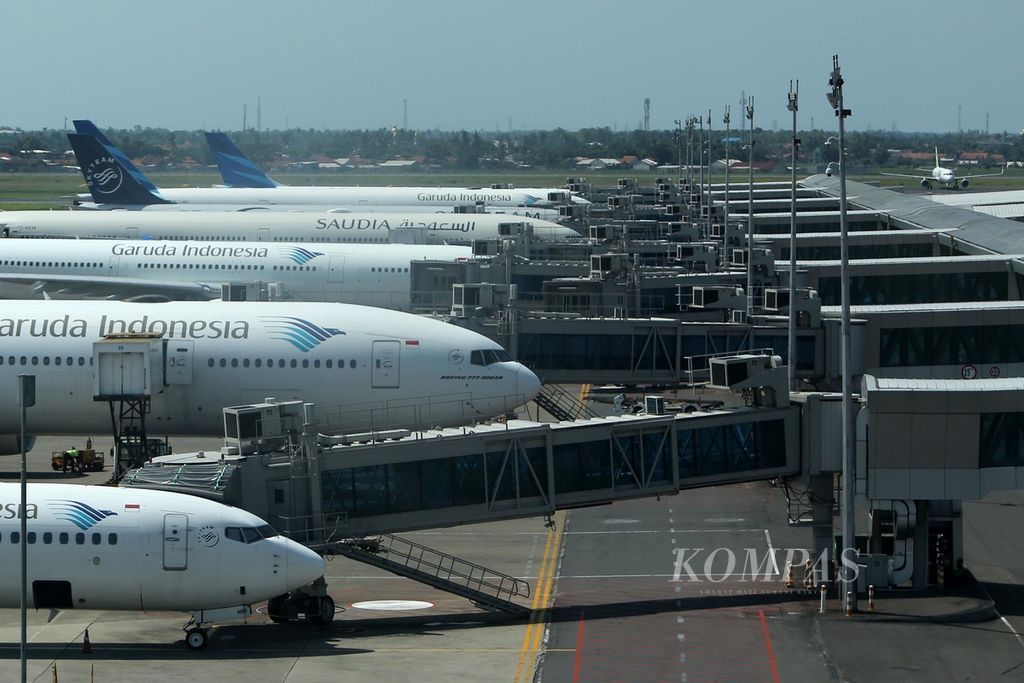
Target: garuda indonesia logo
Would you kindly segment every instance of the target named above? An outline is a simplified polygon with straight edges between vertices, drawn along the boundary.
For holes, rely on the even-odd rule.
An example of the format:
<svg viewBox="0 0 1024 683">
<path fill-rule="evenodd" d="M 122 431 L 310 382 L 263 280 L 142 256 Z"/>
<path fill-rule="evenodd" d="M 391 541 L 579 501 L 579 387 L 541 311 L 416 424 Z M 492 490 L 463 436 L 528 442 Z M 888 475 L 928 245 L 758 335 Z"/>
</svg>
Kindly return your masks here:
<svg viewBox="0 0 1024 683">
<path fill-rule="evenodd" d="M 524 198 L 524 202 L 525 206 L 533 206 L 539 202 L 540 198 L 530 195 L 526 195 Z"/>
<path fill-rule="evenodd" d="M 315 258 L 323 255 L 323 253 L 313 251 L 300 247 L 282 249 L 283 255 L 299 265 L 304 265 Z"/>
<path fill-rule="evenodd" d="M 111 157 L 101 157 L 91 161 L 86 170 L 86 178 L 91 190 L 106 194 L 113 193 L 119 189 L 123 180 L 121 171 L 115 160 Z"/>
<path fill-rule="evenodd" d="M 87 530 L 109 516 L 117 516 L 116 512 L 105 510 L 100 510 L 82 502 L 69 500 L 49 500 L 48 503 L 57 518 L 70 522 L 82 530 Z"/>
<path fill-rule="evenodd" d="M 263 319 L 272 338 L 284 340 L 303 352 L 307 352 L 333 336 L 342 335 L 346 333 L 336 328 L 325 328 L 309 321 L 295 317 L 264 317 Z"/>
</svg>

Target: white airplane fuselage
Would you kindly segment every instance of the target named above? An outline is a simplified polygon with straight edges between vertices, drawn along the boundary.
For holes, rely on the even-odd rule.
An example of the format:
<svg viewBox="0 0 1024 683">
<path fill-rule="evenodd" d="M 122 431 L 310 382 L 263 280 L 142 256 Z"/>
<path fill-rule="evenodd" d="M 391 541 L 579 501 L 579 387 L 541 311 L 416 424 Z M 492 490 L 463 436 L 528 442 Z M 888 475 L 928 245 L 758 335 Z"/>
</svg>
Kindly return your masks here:
<svg viewBox="0 0 1024 683">
<path fill-rule="evenodd" d="M 570 228 L 549 221 L 497 214 L 371 213 L 346 213 L 263 211 L 228 212 L 148 211 L 0 211 L 0 234 L 12 237 L 135 239 L 238 241 L 330 242 L 335 243 L 412 243 L 435 244 L 467 243 L 475 239 L 491 239 L 500 237 L 500 226 L 511 223 L 530 222 L 536 239 L 555 240 L 578 238 L 579 234 Z"/>
<path fill-rule="evenodd" d="M 265 522 L 250 513 L 209 500 L 172 492 L 81 485 L 29 483 L 26 516 L 28 606 L 32 608 L 193 611 L 254 604 L 294 590 L 324 576 L 324 560 L 312 551 L 269 530 Z M 15 483 L 0 483 L 0 537 L 9 568 L 0 574 L 0 607 L 11 608 L 20 605 L 19 545 L 20 541 L 20 487 Z M 243 535 L 228 529 L 248 530 Z"/>
<path fill-rule="evenodd" d="M 100 298 L 121 279 L 127 282 L 116 291 L 160 294 L 163 283 L 183 283 L 181 291 L 167 293 L 170 298 L 219 298 L 222 283 L 278 283 L 282 299 L 350 303 L 409 311 L 411 298 L 410 269 L 411 261 L 428 260 L 450 261 L 471 258 L 470 247 L 439 245 L 262 243 L 133 240 L 10 239 L 0 243 L 0 298 L 41 298 L 37 284 L 44 281 L 49 285 L 41 291 L 54 298 Z M 152 281 L 154 289 L 148 291 L 142 281 Z M 195 289 L 184 289 L 185 282 L 195 285 Z"/>
<path fill-rule="evenodd" d="M 151 397 L 147 426 L 152 433 L 222 435 L 222 407 L 260 402 L 267 397 L 316 403 L 322 428 L 353 432 L 389 427 L 420 428 L 463 424 L 502 415 L 534 397 L 541 383 L 530 370 L 512 360 L 498 344 L 476 333 L 443 322 L 396 311 L 344 304 L 314 303 L 208 302 L 134 303 L 102 301 L 6 301 L 0 309 L 0 384 L 13 390 L 0 392 L 0 453 L 16 453 L 20 411 L 17 405 L 16 375 L 31 374 L 36 376 L 36 404 L 28 410 L 28 434 L 83 434 L 107 432 L 111 426 L 108 404 L 93 399 L 99 391 L 108 396 L 122 376 L 98 371 L 103 364 L 94 360 L 94 344 L 107 334 L 164 334 L 163 348 L 143 361 Z"/>
</svg>

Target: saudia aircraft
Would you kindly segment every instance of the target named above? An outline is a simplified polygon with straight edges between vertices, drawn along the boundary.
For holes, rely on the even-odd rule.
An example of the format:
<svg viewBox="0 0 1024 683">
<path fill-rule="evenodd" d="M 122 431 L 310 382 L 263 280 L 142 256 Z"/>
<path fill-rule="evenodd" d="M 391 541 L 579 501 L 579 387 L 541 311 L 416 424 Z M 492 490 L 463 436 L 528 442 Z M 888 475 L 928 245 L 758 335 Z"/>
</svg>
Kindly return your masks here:
<svg viewBox="0 0 1024 683">
<path fill-rule="evenodd" d="M 162 335 L 162 341 L 151 341 L 138 362 L 145 364 L 150 400 L 149 423 L 155 431 L 174 434 L 222 434 L 222 407 L 249 404 L 271 396 L 281 400 L 299 399 L 317 404 L 326 426 L 350 432 L 384 428 L 420 428 L 464 424 L 505 414 L 534 397 L 541 385 L 537 377 L 494 342 L 478 334 L 447 323 L 400 312 L 348 304 L 248 302 L 205 302 L 133 303 L 103 301 L 7 301 L 0 309 L 0 387 L 14 387 L 18 374 L 35 374 L 37 402 L 28 412 L 28 434 L 84 434 L 104 431 L 110 426 L 108 406 L 93 397 L 112 394 L 111 382 L 118 381 L 93 354 L 141 334 Z M 17 392 L 0 390 L 0 454 L 20 453 Z M 121 336 L 96 344 L 109 335 Z"/>
<path fill-rule="evenodd" d="M 411 302 L 410 263 L 423 260 L 452 261 L 471 257 L 470 247 L 431 245 L 328 244 L 213 242 L 133 240 L 6 240 L 0 253 L 0 298 L 117 298 L 160 297 L 179 300 L 207 300 L 221 297 L 221 284 L 237 285 L 274 283 L 278 298 L 286 300 L 342 302 L 409 310 Z"/>
<path fill-rule="evenodd" d="M 375 205 L 383 206 L 404 205 L 446 206 L 481 203 L 485 206 L 504 207 L 550 207 L 570 203 L 587 204 L 586 200 L 563 189 L 550 188 L 502 189 L 439 187 L 293 187 L 263 184 L 257 187 L 179 188 L 156 188 L 149 180 L 139 181 L 148 198 L 140 194 L 127 203 L 138 204 L 172 203 L 185 204 L 254 204 L 329 205 L 344 206 Z M 68 135 L 95 200 L 97 192 L 94 186 L 109 187 L 116 183 L 112 169 L 116 166 L 139 173 L 127 159 L 90 121 L 75 121 L 77 133 Z M 99 154 L 81 154 L 75 140 L 83 135 L 96 140 L 101 150 Z M 99 192 L 106 201 L 96 203 L 109 203 L 108 193 Z"/>
<path fill-rule="evenodd" d="M 568 240 L 581 238 L 575 230 L 549 221 L 490 214 L 370 213 L 275 212 L 220 212 L 140 211 L 0 211 L 0 237 L 65 237 L 69 238 L 205 240 L 225 241 L 441 244 L 468 243 L 477 239 L 494 239 L 515 231 L 515 224 L 525 222 L 532 225 L 533 236 L 541 240 Z"/>
<path fill-rule="evenodd" d="M 193 612 L 192 618 L 185 627 L 187 647 L 199 650 L 207 645 L 208 626 L 215 621 L 241 618 L 251 613 L 251 605 L 269 600 L 271 608 L 297 602 L 313 623 L 330 623 L 336 606 L 325 590 L 308 590 L 309 585 L 322 586 L 324 560 L 314 552 L 276 533 L 266 522 L 248 512 L 205 499 L 174 492 L 61 484 L 28 484 L 26 507 L 21 509 L 19 484 L 0 483 L 0 535 L 10 567 L 16 567 L 22 515 L 26 526 L 28 607 L 37 609 L 144 610 Z M 0 571 L 0 608 L 14 608 L 20 605 L 20 571 Z"/>
</svg>

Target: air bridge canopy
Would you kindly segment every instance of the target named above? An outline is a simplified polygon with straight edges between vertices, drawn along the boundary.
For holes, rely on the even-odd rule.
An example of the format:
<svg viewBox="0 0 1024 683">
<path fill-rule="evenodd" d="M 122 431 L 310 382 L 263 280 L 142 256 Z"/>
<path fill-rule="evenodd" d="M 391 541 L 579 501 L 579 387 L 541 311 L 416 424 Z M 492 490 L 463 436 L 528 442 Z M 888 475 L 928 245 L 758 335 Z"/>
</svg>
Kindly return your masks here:
<svg viewBox="0 0 1024 683">
<path fill-rule="evenodd" d="M 95 369 L 94 400 L 99 401 L 146 399 L 159 389 L 163 352 L 162 335 L 145 333 L 141 334 L 109 334 L 93 344 L 93 355 L 92 362 Z"/>
<path fill-rule="evenodd" d="M 867 399 L 868 422 L 866 455 L 868 495 L 871 499 L 977 500 L 992 491 L 1024 488 L 1024 378 L 957 380 L 891 379 L 864 375 L 861 394 Z"/>
</svg>

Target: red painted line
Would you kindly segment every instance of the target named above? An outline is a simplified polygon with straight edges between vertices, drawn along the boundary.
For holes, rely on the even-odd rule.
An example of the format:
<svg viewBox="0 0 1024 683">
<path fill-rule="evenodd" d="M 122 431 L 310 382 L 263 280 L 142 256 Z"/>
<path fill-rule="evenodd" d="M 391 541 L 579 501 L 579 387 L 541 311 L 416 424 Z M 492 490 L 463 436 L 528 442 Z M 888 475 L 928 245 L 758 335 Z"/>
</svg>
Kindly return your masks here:
<svg viewBox="0 0 1024 683">
<path fill-rule="evenodd" d="M 765 643 L 772 672 L 772 677 L 773 683 L 780 683 L 780 677 L 777 662 L 771 640 L 765 615 L 763 609 L 759 609 L 759 615 L 762 633 Z"/>
<path fill-rule="evenodd" d="M 584 618 L 581 612 L 578 628 L 577 644 L 576 648 L 573 671 L 572 680 L 573 683 L 579 683 L 580 678 L 581 660 L 582 649 L 584 630 Z"/>
</svg>

